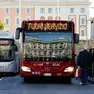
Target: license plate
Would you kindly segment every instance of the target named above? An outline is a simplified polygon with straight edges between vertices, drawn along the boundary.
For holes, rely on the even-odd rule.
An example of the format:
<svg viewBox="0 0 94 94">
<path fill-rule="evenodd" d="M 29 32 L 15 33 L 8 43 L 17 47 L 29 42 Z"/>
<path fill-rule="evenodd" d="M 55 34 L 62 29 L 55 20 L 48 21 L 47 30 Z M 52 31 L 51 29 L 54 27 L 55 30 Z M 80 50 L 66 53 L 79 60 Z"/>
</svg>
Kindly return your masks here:
<svg viewBox="0 0 94 94">
<path fill-rule="evenodd" d="M 44 76 L 52 76 L 52 74 L 50 73 L 44 73 Z"/>
</svg>

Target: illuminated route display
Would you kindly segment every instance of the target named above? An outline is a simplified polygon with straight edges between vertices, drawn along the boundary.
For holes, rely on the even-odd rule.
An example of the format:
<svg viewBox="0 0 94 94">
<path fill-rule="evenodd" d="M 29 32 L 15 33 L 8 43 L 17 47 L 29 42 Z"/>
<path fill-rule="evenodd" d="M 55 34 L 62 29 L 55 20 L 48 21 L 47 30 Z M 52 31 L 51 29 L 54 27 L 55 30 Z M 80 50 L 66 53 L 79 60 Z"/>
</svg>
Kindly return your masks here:
<svg viewBox="0 0 94 94">
<path fill-rule="evenodd" d="M 25 28 L 23 28 L 27 31 L 71 31 L 72 30 L 71 26 L 72 27 L 70 23 L 68 22 L 25 22 Z"/>
<path fill-rule="evenodd" d="M 9 41 L 5 40 L 0 40 L 0 44 L 9 44 Z"/>
</svg>

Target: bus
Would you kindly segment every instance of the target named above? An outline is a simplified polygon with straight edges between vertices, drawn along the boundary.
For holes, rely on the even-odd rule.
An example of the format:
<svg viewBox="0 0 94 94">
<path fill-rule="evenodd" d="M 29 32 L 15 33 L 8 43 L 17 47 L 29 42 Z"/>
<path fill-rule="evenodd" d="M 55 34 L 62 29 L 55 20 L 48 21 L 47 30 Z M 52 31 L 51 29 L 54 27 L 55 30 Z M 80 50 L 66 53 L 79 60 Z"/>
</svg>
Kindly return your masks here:
<svg viewBox="0 0 94 94">
<path fill-rule="evenodd" d="M 24 78 L 24 81 L 28 81 L 29 78 L 38 77 L 43 76 L 61 77 L 66 79 L 69 83 L 71 82 L 71 78 L 74 77 L 75 71 L 75 43 L 79 43 L 79 34 L 75 34 L 74 31 L 74 23 L 71 21 L 53 20 L 34 20 L 30 21 L 22 21 L 22 24 L 20 28 L 19 26 L 16 30 L 15 38 L 19 40 L 20 39 L 22 39 L 21 44 L 22 52 L 22 56 L 20 64 L 20 76 Z M 22 36 L 20 36 L 20 34 L 21 32 Z"/>
<path fill-rule="evenodd" d="M 19 60 L 18 58 L 19 58 L 17 54 L 18 49 L 15 43 L 14 36 L 15 35 L 11 32 L 4 31 L 0 31 L 0 75 L 3 76 L 12 76 L 16 74 L 18 74 L 20 69 L 18 68 L 20 68 L 19 63 L 20 65 Z"/>
</svg>

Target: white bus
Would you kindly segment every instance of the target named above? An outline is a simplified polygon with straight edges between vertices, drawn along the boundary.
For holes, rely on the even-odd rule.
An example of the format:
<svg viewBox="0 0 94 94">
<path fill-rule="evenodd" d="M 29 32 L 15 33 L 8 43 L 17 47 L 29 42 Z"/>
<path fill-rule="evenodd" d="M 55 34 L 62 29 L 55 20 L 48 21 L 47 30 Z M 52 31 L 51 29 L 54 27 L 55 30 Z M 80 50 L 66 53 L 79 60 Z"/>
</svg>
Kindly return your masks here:
<svg viewBox="0 0 94 94">
<path fill-rule="evenodd" d="M 3 76 L 11 76 L 15 74 L 19 73 L 20 67 L 19 58 L 18 53 L 18 49 L 15 43 L 14 36 L 12 32 L 0 31 L 0 74 Z"/>
</svg>

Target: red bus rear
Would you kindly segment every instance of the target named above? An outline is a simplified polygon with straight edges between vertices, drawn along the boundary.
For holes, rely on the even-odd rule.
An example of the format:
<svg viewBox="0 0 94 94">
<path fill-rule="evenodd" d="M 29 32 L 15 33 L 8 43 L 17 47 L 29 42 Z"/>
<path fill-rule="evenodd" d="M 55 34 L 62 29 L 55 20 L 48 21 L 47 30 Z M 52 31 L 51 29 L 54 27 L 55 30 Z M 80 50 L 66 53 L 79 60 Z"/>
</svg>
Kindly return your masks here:
<svg viewBox="0 0 94 94">
<path fill-rule="evenodd" d="M 47 20 L 43 20 L 45 21 L 39 20 L 35 20 L 33 21 L 23 21 L 22 23 L 22 27 L 16 29 L 16 39 L 19 39 L 20 35 L 21 32 L 22 34 L 22 56 L 21 63 L 20 76 L 25 78 L 24 79 L 28 78 L 26 77 L 39 76 L 58 76 L 67 77 L 69 80 L 70 78 L 69 83 L 71 80 L 71 78 L 74 77 L 75 69 L 75 49 L 74 51 L 75 47 L 74 44 L 79 42 L 79 36 L 78 34 L 74 34 L 74 23 L 71 21 L 51 20 L 53 21 Z"/>
</svg>

